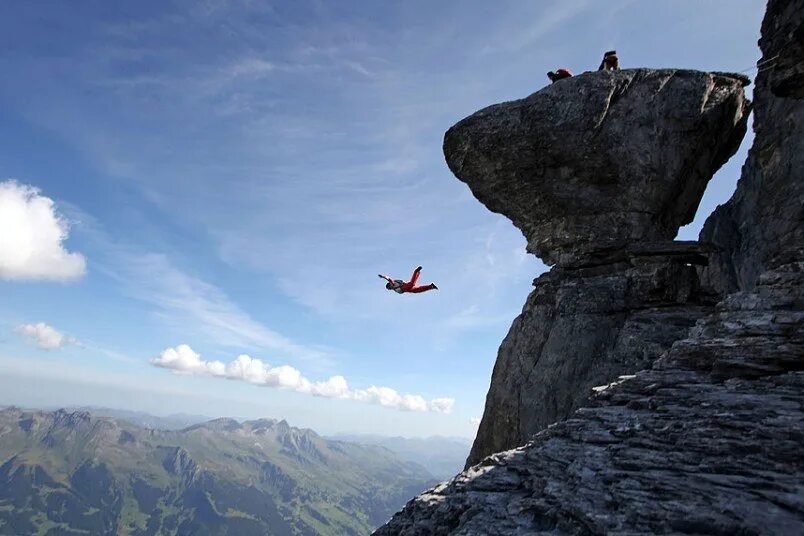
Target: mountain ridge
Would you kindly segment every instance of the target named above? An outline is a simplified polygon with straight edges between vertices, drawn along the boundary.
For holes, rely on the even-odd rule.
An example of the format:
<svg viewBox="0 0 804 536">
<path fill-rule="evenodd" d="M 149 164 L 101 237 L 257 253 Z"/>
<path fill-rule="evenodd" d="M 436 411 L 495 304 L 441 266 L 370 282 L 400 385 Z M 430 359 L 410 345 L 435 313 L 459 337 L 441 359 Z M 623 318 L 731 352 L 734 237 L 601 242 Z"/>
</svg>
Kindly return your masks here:
<svg viewBox="0 0 804 536">
<path fill-rule="evenodd" d="M 240 423 L 233 419 L 216 419 L 179 430 L 145 429 L 111 417 L 95 417 L 86 411 L 31 411 L 8 407 L 0 411 L 0 534 L 24 534 L 53 529 L 69 535 L 85 529 L 94 534 L 113 534 L 122 529 L 129 534 L 220 534 L 228 531 L 241 534 L 366 534 L 386 518 L 410 496 L 437 482 L 422 466 L 402 460 L 387 449 L 326 439 L 311 430 L 292 427 L 285 420 L 257 419 Z"/>
</svg>

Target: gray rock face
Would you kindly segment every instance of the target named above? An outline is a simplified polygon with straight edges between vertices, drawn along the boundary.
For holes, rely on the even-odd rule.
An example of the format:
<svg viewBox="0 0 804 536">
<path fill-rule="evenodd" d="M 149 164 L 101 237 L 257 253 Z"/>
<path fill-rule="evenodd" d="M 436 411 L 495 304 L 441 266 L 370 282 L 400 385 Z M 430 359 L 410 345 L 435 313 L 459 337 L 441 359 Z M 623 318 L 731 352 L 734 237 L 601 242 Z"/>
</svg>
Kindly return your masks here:
<svg viewBox="0 0 804 536">
<path fill-rule="evenodd" d="M 748 104 L 742 91 L 746 81 L 742 76 L 692 71 L 639 69 L 590 73 L 556 83 L 520 101 L 491 106 L 454 125 L 445 135 L 444 150 L 450 169 L 469 186 L 475 196 L 490 209 L 508 216 L 528 239 L 528 249 L 556 266 L 534 282 L 536 286 L 500 348 L 484 413 L 467 467 L 492 453 L 521 445 L 539 430 L 578 409 L 592 387 L 647 366 L 687 332 L 715 301 L 700 290 L 695 265 L 706 261 L 705 253 L 696 243 L 672 243 L 679 226 L 691 220 L 709 178 L 736 149 L 744 133 Z"/>
<path fill-rule="evenodd" d="M 804 262 L 783 265 L 763 275 L 754 292 L 732 294 L 718 306 L 716 313 L 699 322 L 688 338 L 678 342 L 654 367 L 601 389 L 588 405 L 567 419 L 544 430 L 525 446 L 489 457 L 463 473 L 417 497 L 375 534 L 382 535 L 641 534 L 660 533 L 729 534 L 804 534 L 804 385 Z"/>
<path fill-rule="evenodd" d="M 569 268 L 559 266 L 538 278 L 521 314 L 515 321 L 500 348 L 481 424 L 467 463 L 468 467 L 489 454 L 523 444 L 536 432 L 569 414 L 583 403 L 593 386 L 607 383 L 620 375 L 646 368 L 677 340 L 683 337 L 694 324 L 711 309 L 711 297 L 699 292 L 695 268 L 689 264 L 699 257 L 695 243 L 675 244 L 675 248 L 620 251 L 622 260 Z"/>
<path fill-rule="evenodd" d="M 659 533 L 718 534 L 804 534 L 804 333 L 804 239 L 802 228 L 802 73 L 804 69 L 804 1 L 770 0 L 762 29 L 763 66 L 774 65 L 772 70 L 761 71 L 757 81 L 755 127 L 757 136 L 734 197 L 711 216 L 701 236 L 719 248 L 709 252 L 712 265 L 701 270 L 704 281 L 721 292 L 742 289 L 727 296 L 707 315 L 689 300 L 674 307 L 682 318 L 687 310 L 699 319 L 686 337 L 676 341 L 649 369 L 622 377 L 598 389 L 581 410 L 541 431 L 524 446 L 489 456 L 451 480 L 415 498 L 375 534 L 381 535 L 638 534 Z M 531 311 L 561 311 L 557 301 L 596 281 L 588 275 L 575 282 L 566 276 L 567 269 L 598 270 L 646 247 L 644 241 L 596 253 L 561 264 L 541 279 L 501 349 L 495 371 L 495 379 L 535 355 L 545 355 L 539 328 L 524 329 Z M 639 342 L 658 332 L 650 324 L 645 333 L 633 336 L 638 345 L 603 354 L 592 348 L 584 359 L 572 353 L 576 340 L 552 358 L 554 371 L 575 362 L 581 364 L 577 378 L 590 369 L 591 353 L 634 363 L 639 360 Z M 606 284 L 607 292 L 579 292 L 585 311 L 601 310 L 601 324 L 616 316 L 616 309 L 607 310 L 612 285 Z M 682 297 L 693 279 L 677 265 L 678 272 L 650 280 L 664 281 L 665 297 Z M 493 382 L 488 400 L 500 405 L 506 396 Z M 674 244 L 661 254 L 682 260 L 683 244 Z M 515 437 L 510 428 L 488 426 L 488 431 Z M 612 330 L 620 340 L 630 332 L 624 327 Z M 690 248 L 684 267 L 699 259 Z M 555 327 L 555 318 L 545 314 L 540 321 Z M 705 295 L 699 286 L 689 295 Z M 659 256 L 660 246 L 647 248 Z M 580 324 L 591 322 L 581 313 Z"/>
<path fill-rule="evenodd" d="M 745 132 L 748 105 L 742 89 L 749 81 L 741 75 L 679 70 L 635 69 L 587 73 L 553 84 L 524 99 L 488 107 L 457 123 L 445 134 L 444 151 L 450 169 L 488 209 L 509 217 L 528 239 L 528 250 L 552 265 L 591 250 L 645 240 L 672 240 L 680 226 L 692 221 L 705 187 L 716 170 L 735 152 Z"/>
<path fill-rule="evenodd" d="M 768 5 L 768 15 L 763 22 L 760 44 L 763 54 L 759 66 L 754 93 L 754 128 L 756 135 L 734 196 L 709 217 L 701 233 L 700 240 L 713 243 L 718 248 L 708 268 L 702 270 L 702 282 L 722 293 L 752 288 L 758 276 L 776 255 L 792 259 L 804 257 L 804 177 L 804 85 L 804 1 L 771 0 Z"/>
</svg>

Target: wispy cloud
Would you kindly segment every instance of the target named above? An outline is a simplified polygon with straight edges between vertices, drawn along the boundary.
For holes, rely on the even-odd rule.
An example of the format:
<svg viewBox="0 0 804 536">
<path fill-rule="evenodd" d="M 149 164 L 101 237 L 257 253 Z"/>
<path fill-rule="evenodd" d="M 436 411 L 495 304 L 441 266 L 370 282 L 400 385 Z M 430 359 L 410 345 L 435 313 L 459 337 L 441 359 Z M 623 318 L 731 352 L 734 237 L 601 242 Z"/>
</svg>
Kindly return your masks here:
<svg viewBox="0 0 804 536">
<path fill-rule="evenodd" d="M 385 407 L 408 411 L 451 413 L 454 405 L 454 400 L 449 398 L 436 398 L 428 401 L 420 395 L 412 394 L 402 394 L 392 388 L 372 386 L 364 389 L 351 388 L 344 377 L 339 375 L 333 376 L 324 381 L 313 382 L 304 377 L 298 369 L 287 365 L 271 366 L 259 359 L 243 354 L 227 364 L 217 360 L 210 361 L 204 360 L 186 344 L 165 350 L 158 356 L 149 361 L 155 366 L 171 370 L 177 373 L 209 376 L 243 381 L 262 386 L 286 389 L 313 396 L 356 401 L 375 404 Z"/>
<path fill-rule="evenodd" d="M 533 4 L 539 8 L 537 12 L 533 13 L 532 23 L 527 25 L 516 24 L 510 20 L 499 26 L 500 32 L 505 34 L 503 38 L 488 41 L 496 44 L 484 47 L 483 52 L 516 51 L 531 46 L 550 32 L 554 32 L 570 19 L 586 10 L 590 6 L 591 0 L 565 0 L 547 7 L 544 3 Z M 515 28 L 520 31 L 511 31 Z M 521 12 L 517 15 L 522 17 Z"/>
<path fill-rule="evenodd" d="M 477 304 L 473 304 L 446 318 L 443 323 L 448 330 L 470 330 L 484 327 L 510 323 L 514 317 L 511 313 L 499 314 L 491 314 L 487 312 L 483 312 Z"/>
<path fill-rule="evenodd" d="M 237 304 L 219 287 L 178 267 L 168 254 L 150 252 L 132 244 L 115 240 L 94 217 L 76 206 L 68 204 L 64 207 L 73 219 L 80 222 L 81 237 L 98 251 L 96 269 L 118 283 L 123 293 L 150 306 L 153 314 L 162 320 L 165 325 L 182 337 L 192 337 L 212 344 L 234 348 L 269 351 L 286 359 L 300 360 L 317 369 L 327 369 L 333 365 L 330 349 L 320 345 L 301 344 L 285 336 L 256 319 Z M 94 344 L 94 348 L 111 357 L 130 360 L 127 355 Z"/>
<path fill-rule="evenodd" d="M 123 282 L 131 295 L 154 306 L 157 314 L 181 329 L 193 331 L 226 346 L 267 350 L 288 357 L 303 360 L 320 365 L 331 365 L 330 360 L 322 349 L 299 344 L 264 325 L 244 311 L 216 286 L 184 272 L 173 265 L 166 255 L 153 253 L 137 254 L 126 252 L 122 256 L 125 273 Z"/>
</svg>

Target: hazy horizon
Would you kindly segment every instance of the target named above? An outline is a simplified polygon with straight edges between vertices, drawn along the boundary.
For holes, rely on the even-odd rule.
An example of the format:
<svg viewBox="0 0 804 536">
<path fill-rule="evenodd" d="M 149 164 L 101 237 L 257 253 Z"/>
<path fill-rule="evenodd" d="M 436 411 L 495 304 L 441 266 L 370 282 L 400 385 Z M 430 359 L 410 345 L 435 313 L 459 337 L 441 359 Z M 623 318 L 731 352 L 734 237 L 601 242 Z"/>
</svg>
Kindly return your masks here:
<svg viewBox="0 0 804 536">
<path fill-rule="evenodd" d="M 465 443 L 468 448 L 475 436 L 458 436 L 433 434 L 424 436 L 420 435 L 383 434 L 368 432 L 360 432 L 352 430 L 343 430 L 327 433 L 311 428 L 296 425 L 292 422 L 280 416 L 265 415 L 261 416 L 246 417 L 241 415 L 210 415 L 192 414 L 181 412 L 151 412 L 113 407 L 90 405 L 31 405 L 11 403 L 6 403 L 0 398 L 0 410 L 13 408 L 17 408 L 23 411 L 32 411 L 53 412 L 61 410 L 70 411 L 86 411 L 95 416 L 106 417 L 108 412 L 123 413 L 128 413 L 161 419 L 178 418 L 183 417 L 203 423 L 220 419 L 233 419 L 241 423 L 261 419 L 285 420 L 292 428 L 312 430 L 322 437 L 339 440 L 347 436 L 353 437 L 416 440 L 444 440 Z"/>
</svg>

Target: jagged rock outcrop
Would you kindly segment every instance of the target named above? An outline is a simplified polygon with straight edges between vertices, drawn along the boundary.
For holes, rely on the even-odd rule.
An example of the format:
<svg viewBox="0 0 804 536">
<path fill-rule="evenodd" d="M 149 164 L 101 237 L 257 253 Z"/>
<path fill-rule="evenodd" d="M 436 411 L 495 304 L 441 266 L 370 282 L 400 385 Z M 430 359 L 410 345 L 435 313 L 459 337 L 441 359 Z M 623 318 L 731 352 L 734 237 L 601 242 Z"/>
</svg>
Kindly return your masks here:
<svg viewBox="0 0 804 536">
<path fill-rule="evenodd" d="M 376 533 L 380 536 L 419 535 L 603 534 L 614 533 L 641 534 L 804 534 L 804 400 L 804 263 L 787 264 L 765 274 L 754 292 L 732 295 L 652 368 L 602 389 L 585 407 L 566 420 L 544 430 L 524 447 L 492 455 L 452 480 L 418 496 Z"/>
<path fill-rule="evenodd" d="M 524 446 L 489 456 L 451 480 L 415 498 L 375 535 L 634 534 L 804 534 L 804 311 L 804 241 L 802 237 L 801 113 L 802 95 L 804 1 L 770 0 L 762 29 L 762 66 L 780 58 L 782 67 L 760 73 L 754 95 L 758 112 L 754 122 L 757 135 L 734 197 L 711 216 L 701 236 L 718 247 L 711 253 L 713 264 L 701 270 L 704 282 L 719 291 L 743 289 L 727 296 L 647 370 L 624 376 L 598 389 L 581 410 L 543 430 Z"/>
<path fill-rule="evenodd" d="M 556 266 L 536 281 L 535 288 L 500 348 L 481 424 L 467 466 L 492 453 L 522 444 L 540 429 L 577 409 L 593 386 L 647 366 L 684 334 L 714 303 L 712 296 L 700 291 L 694 265 L 706 262 L 705 251 L 695 243 L 672 243 L 678 228 L 692 219 L 706 185 L 716 170 L 733 154 L 743 136 L 749 106 L 743 94 L 744 76 L 683 70 L 634 70 L 590 73 L 556 83 L 524 99 L 488 107 L 454 125 L 445 135 L 444 150 L 449 167 L 489 209 L 507 215 L 528 239 L 528 250 Z"/>
<path fill-rule="evenodd" d="M 801 1 L 773 0 L 768 5 L 769 16 L 764 19 L 760 44 L 763 54 L 755 81 L 754 96 L 754 128 L 756 135 L 734 196 L 709 217 L 701 233 L 700 240 L 713 243 L 717 248 L 709 267 L 701 271 L 703 282 L 722 293 L 752 288 L 759 274 L 764 271 L 773 257 L 781 255 L 791 259 L 804 257 L 804 137 L 800 134 L 804 129 L 804 5 Z"/>
</svg>

